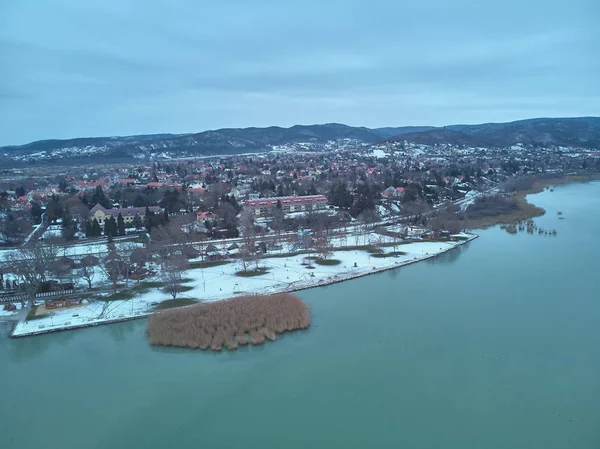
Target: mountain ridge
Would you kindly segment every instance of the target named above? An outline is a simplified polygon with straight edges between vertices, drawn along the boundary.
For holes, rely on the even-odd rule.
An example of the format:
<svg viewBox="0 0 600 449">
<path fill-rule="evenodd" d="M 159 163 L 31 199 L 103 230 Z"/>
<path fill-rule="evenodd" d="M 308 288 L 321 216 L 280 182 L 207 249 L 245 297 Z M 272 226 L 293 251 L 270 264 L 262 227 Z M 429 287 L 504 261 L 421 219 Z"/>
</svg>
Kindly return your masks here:
<svg viewBox="0 0 600 449">
<path fill-rule="evenodd" d="M 32 142 L 22 145 L 0 147 L 0 161 L 13 158 L 21 160 L 40 158 L 48 160 L 78 157 L 97 157 L 111 159 L 144 158 L 159 154 L 171 154 L 185 156 L 200 156 L 223 155 L 267 151 L 277 147 L 304 144 L 319 149 L 329 142 L 347 140 L 368 145 L 389 142 L 407 141 L 413 143 L 429 145 L 447 144 L 465 146 L 510 146 L 519 144 L 527 146 L 568 146 L 600 149 L 600 117 L 568 117 L 564 118 L 535 118 L 503 123 L 461 124 L 441 127 L 425 126 L 411 126 L 372 128 L 351 126 L 338 123 L 327 124 L 238 128 L 226 128 L 203 131 L 198 133 L 172 134 L 166 133 L 142 135 L 102 137 L 82 137 L 70 139 L 51 139 Z"/>
</svg>

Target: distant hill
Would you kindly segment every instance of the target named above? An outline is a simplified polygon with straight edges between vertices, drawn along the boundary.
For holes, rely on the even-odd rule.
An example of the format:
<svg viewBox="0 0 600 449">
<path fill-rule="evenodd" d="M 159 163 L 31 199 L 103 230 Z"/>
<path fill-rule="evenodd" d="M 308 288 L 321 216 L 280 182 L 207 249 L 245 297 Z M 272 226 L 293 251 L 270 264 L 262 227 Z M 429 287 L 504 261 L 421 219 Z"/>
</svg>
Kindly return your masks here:
<svg viewBox="0 0 600 449">
<path fill-rule="evenodd" d="M 371 131 L 375 132 L 378 135 L 383 138 L 389 138 L 405 134 L 416 133 L 431 130 L 436 128 L 432 126 L 406 126 L 404 127 L 392 127 L 376 128 Z"/>
<path fill-rule="evenodd" d="M 199 133 L 175 135 L 171 134 L 142 135 L 138 136 L 77 138 L 65 140 L 43 140 L 19 146 L 0 147 L 0 160 L 15 159 L 22 161 L 34 160 L 40 162 L 67 159 L 91 159 L 96 160 L 144 158 L 164 154 L 180 156 L 191 156 L 224 155 L 266 151 L 275 146 L 297 143 L 321 144 L 342 139 L 351 139 L 362 142 L 371 143 L 382 140 L 381 136 L 369 129 L 338 124 L 326 124 L 322 125 L 298 125 L 287 128 L 278 127 L 258 128 L 236 128 L 213 130 Z"/>
<path fill-rule="evenodd" d="M 0 147 L 0 161 L 3 165 L 62 161 L 66 159 L 70 161 L 88 161 L 133 160 L 137 158 L 224 155 L 268 151 L 276 146 L 292 146 L 299 143 L 306 144 L 309 148 L 320 150 L 326 142 L 348 139 L 366 144 L 390 141 L 406 141 L 430 145 L 441 144 L 476 146 L 510 146 L 519 143 L 526 145 L 600 147 L 600 117 L 584 117 L 580 118 L 543 118 L 524 120 L 508 123 L 491 123 L 476 125 L 454 125 L 443 127 L 419 126 L 378 128 L 353 127 L 336 123 L 317 125 L 298 125 L 287 128 L 273 126 L 265 128 L 230 128 L 187 134 L 161 134 L 118 137 L 97 137 L 39 141 L 19 146 Z"/>
<path fill-rule="evenodd" d="M 391 140 L 403 140 L 430 145 L 448 143 L 460 145 L 508 147 L 513 145 L 520 144 L 527 146 L 570 146 L 592 148 L 600 148 L 600 117 L 585 117 L 581 118 L 543 118 L 523 120 L 507 123 L 491 123 L 476 125 L 454 125 L 413 133 L 395 136 Z"/>
<path fill-rule="evenodd" d="M 445 128 L 435 128 L 420 132 L 413 132 L 399 135 L 390 139 L 390 141 L 404 141 L 427 145 L 446 144 L 459 145 L 464 146 L 475 145 L 478 140 L 477 138 L 463 132 Z"/>
</svg>

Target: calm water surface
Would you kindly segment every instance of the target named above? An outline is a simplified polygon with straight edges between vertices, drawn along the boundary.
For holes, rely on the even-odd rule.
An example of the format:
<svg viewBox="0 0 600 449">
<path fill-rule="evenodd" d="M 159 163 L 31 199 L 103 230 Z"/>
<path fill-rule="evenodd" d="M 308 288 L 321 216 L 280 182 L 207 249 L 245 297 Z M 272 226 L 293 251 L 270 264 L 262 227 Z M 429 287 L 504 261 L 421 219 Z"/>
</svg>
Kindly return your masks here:
<svg viewBox="0 0 600 449">
<path fill-rule="evenodd" d="M 566 185 L 535 196 L 535 203 L 547 208 L 547 215 L 536 220 L 541 227 L 558 229 L 556 238 L 525 234 L 511 235 L 497 228 L 481 232 L 481 239 L 435 260 L 328 287 L 299 292 L 312 308 L 313 324 L 310 330 L 283 337 L 275 343 L 221 354 L 149 347 L 145 339 L 145 320 L 19 340 L 0 338 L 0 449 L 59 448 L 235 448 L 499 448 L 556 449 L 600 447 L 600 294 L 597 287 L 600 276 L 600 183 Z M 565 220 L 558 220 L 557 211 L 563 211 Z"/>
</svg>

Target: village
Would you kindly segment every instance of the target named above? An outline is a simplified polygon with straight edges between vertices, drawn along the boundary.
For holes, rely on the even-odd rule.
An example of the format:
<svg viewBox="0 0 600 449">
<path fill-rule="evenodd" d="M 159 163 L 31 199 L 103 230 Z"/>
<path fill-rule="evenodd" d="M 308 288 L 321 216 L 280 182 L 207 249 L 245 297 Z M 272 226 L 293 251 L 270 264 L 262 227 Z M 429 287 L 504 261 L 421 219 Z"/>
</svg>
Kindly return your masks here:
<svg viewBox="0 0 600 449">
<path fill-rule="evenodd" d="M 28 174 L 19 169 L 5 170 L 0 178 L 1 236 L 4 246 L 0 251 L 0 319 L 14 321 L 13 336 L 36 334 L 146 316 L 156 309 L 217 300 L 245 294 L 290 291 L 327 284 L 401 266 L 438 255 L 475 238 L 471 221 L 484 207 L 513 207 L 501 198 L 517 190 L 526 190 L 534 176 L 552 176 L 595 168 L 599 159 L 596 153 L 568 151 L 528 150 L 513 156 L 507 150 L 407 144 L 353 147 L 346 144 L 323 153 L 284 148 L 271 153 L 185 160 L 158 160 L 132 165 L 42 168 L 46 176 L 37 178 L 35 166 Z"/>
</svg>

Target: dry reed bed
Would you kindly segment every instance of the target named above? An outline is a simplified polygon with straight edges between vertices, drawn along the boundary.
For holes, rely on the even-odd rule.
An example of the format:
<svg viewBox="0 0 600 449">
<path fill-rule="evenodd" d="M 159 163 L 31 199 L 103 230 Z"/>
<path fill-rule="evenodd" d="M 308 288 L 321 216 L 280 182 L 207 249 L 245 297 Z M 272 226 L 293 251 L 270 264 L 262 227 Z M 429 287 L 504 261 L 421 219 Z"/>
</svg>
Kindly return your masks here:
<svg viewBox="0 0 600 449">
<path fill-rule="evenodd" d="M 277 334 L 298 329 L 304 329 L 310 326 L 310 313 L 307 305 L 297 297 L 287 292 L 271 295 L 249 295 L 226 300 L 200 304 L 180 308 L 154 312 L 148 319 L 148 335 L 150 343 L 154 345 L 174 346 L 214 350 L 219 352 L 224 347 L 235 350 L 239 345 L 254 344 L 262 344 L 266 339 L 275 340 Z"/>
<path fill-rule="evenodd" d="M 508 224 L 517 223 L 535 217 L 541 216 L 545 214 L 545 210 L 526 201 L 525 194 L 514 194 L 507 198 L 502 198 L 503 201 L 510 202 L 514 209 L 508 211 L 504 210 L 501 212 L 493 209 L 486 211 L 479 216 L 475 217 L 469 217 L 469 210 L 464 214 L 467 216 L 465 226 L 471 229 L 478 229 L 491 227 L 500 224 Z"/>
</svg>

